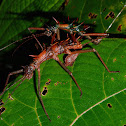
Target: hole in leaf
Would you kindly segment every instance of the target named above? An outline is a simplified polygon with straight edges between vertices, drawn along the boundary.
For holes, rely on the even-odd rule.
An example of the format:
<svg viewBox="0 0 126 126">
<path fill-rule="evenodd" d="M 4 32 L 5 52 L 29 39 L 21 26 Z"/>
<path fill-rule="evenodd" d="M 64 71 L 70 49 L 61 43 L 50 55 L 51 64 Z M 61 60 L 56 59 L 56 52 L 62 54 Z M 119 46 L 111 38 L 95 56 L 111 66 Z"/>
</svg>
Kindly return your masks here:
<svg viewBox="0 0 126 126">
<path fill-rule="evenodd" d="M 114 16 L 114 12 L 110 12 L 109 15 L 112 19 L 113 18 L 116 16 Z"/>
<path fill-rule="evenodd" d="M 4 103 L 3 104 L 2 100 L 0 100 L 0 105 L 1 107 Z"/>
<path fill-rule="evenodd" d="M 96 23 L 96 21 L 93 21 L 93 25 L 97 24 Z"/>
<path fill-rule="evenodd" d="M 103 13 L 106 9 L 105 7 L 103 10 Z"/>
<path fill-rule="evenodd" d="M 57 116 L 57 118 L 60 118 L 62 116 Z"/>
<path fill-rule="evenodd" d="M 123 25 L 119 25 L 117 29 L 120 33 L 121 32 L 122 26 Z"/>
<path fill-rule="evenodd" d="M 1 107 L 0 110 L 0 115 L 5 111 L 5 107 Z"/>
<path fill-rule="evenodd" d="M 112 108 L 112 106 L 109 102 L 107 105 L 109 108 Z"/>
<path fill-rule="evenodd" d="M 125 126 L 126 126 L 126 124 L 122 125 Z"/>
<path fill-rule="evenodd" d="M 114 81 L 114 78 L 111 78 L 112 81 Z"/>
<path fill-rule="evenodd" d="M 50 85 L 51 79 L 47 79 L 49 80 L 44 84 L 49 85 Z"/>
<path fill-rule="evenodd" d="M 109 15 L 108 15 L 105 17 L 106 21 L 109 17 Z"/>
<path fill-rule="evenodd" d="M 114 58 L 113 61 L 114 63 L 116 60 L 116 58 Z"/>
<path fill-rule="evenodd" d="M 9 98 L 10 100 L 14 100 L 12 96 L 10 95 L 12 94 L 9 94 Z"/>
<path fill-rule="evenodd" d="M 115 16 L 114 12 L 110 11 L 112 12 L 108 12 L 110 13 L 105 17 L 106 21 L 109 17 L 114 18 L 115 17 L 114 14 Z"/>
<path fill-rule="evenodd" d="M 97 16 L 97 14 L 94 14 L 90 12 L 88 15 L 89 18 L 91 19 L 95 19 Z"/>
<path fill-rule="evenodd" d="M 44 97 L 47 93 L 48 92 L 47 87 L 44 87 L 43 92 L 42 90 L 42 94 Z"/>
<path fill-rule="evenodd" d="M 62 84 L 62 82 L 56 81 L 58 82 L 54 83 L 55 87 L 56 86 L 60 84 Z"/>
</svg>

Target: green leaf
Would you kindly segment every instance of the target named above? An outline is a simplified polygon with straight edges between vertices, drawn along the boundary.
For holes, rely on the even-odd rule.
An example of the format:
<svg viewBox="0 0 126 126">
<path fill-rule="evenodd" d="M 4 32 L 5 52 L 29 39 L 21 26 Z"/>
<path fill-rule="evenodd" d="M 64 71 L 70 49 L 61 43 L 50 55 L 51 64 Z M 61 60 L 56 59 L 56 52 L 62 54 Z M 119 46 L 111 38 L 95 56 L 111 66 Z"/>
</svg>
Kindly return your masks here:
<svg viewBox="0 0 126 126">
<path fill-rule="evenodd" d="M 21 38 L 22 38 L 22 36 L 29 33 L 29 32 L 27 29 L 30 27 L 40 27 L 46 23 L 51 17 L 52 20 L 52 17 L 55 13 L 60 7 L 64 1 L 65 0 L 52 0 L 48 1 L 44 0 L 39 1 L 31 0 L 28 1 L 24 0 L 15 0 L 17 1 L 10 0 L 6 0 L 2 2 L 0 8 L 0 15 L 1 21 L 0 19 L 1 30 L 0 34 L 1 42 L 0 44 L 3 48 L 3 46 L 8 44 Z M 4 37 L 7 36 L 9 37 Z"/>
<path fill-rule="evenodd" d="M 88 0 L 81 0 L 79 1 L 73 0 L 68 3 L 68 6 L 66 6 L 65 11 L 69 17 L 70 16 L 72 18 L 79 18 L 79 22 L 84 22 L 85 24 L 89 24 L 94 26 L 94 29 L 92 29 L 96 32 L 105 32 L 109 26 L 112 22 L 115 17 L 116 17 L 123 7 L 125 3 L 125 0 L 100 0 L 92 0 L 94 1 Z M 126 9 L 124 9 L 120 16 L 117 19 L 114 23 L 112 27 L 107 31 L 110 33 L 126 33 L 126 25 L 125 21 L 126 15 Z M 107 15 L 111 12 L 112 12 L 112 16 L 107 18 Z M 117 30 L 120 25 L 121 25 L 121 31 Z"/>
<path fill-rule="evenodd" d="M 6 109 L 1 116 L 2 119 L 1 122 L 2 125 L 27 125 L 32 124 L 37 125 L 70 125 L 74 121 L 75 121 L 74 125 L 105 125 L 103 124 L 110 125 L 122 125 L 126 124 L 125 120 L 126 112 L 125 114 L 126 107 L 125 103 L 126 93 L 124 90 L 126 86 L 126 70 L 124 69 L 126 64 L 125 62 L 126 60 L 125 53 L 126 41 L 123 39 L 104 39 L 96 48 L 99 53 L 109 68 L 111 70 L 120 71 L 120 73 L 108 73 L 107 71 L 94 53 L 90 53 L 80 54 L 77 59 L 73 66 L 70 68 L 72 72 L 83 92 L 81 99 L 80 96 L 80 92 L 71 78 L 59 65 L 56 61 L 52 60 L 47 61 L 41 64 L 41 92 L 43 89 L 43 87 L 47 87 L 48 93 L 44 96 L 42 96 L 44 103 L 46 109 L 52 121 L 50 122 L 44 112 L 39 102 L 34 89 L 37 84 L 37 75 L 35 74 L 33 78 L 29 80 L 25 80 L 15 91 L 12 96 L 13 100 L 8 100 L 4 106 Z M 14 88 L 10 88 L 3 98 L 4 103 L 8 96 L 14 89 Z M 48 82 L 48 79 L 51 79 L 50 85 L 46 85 L 46 82 Z M 15 81 L 20 79 L 21 77 L 20 75 Z M 108 104 L 110 104 L 111 108 Z"/>
<path fill-rule="evenodd" d="M 109 73 L 102 64 L 98 58 L 93 52 L 80 54 L 79 55 L 72 67 L 67 67 L 72 72 L 83 92 L 82 97 L 80 97 L 80 93 L 74 82 L 68 74 L 61 67 L 57 62 L 51 59 L 41 64 L 41 90 L 42 92 L 44 87 L 47 87 L 47 92 L 45 96 L 42 96 L 43 101 L 47 112 L 52 121 L 50 122 L 47 117 L 38 99 L 36 94 L 37 82 L 38 78 L 37 71 L 35 71 L 33 78 L 29 80 L 24 80 L 20 86 L 16 89 L 6 103 L 6 101 L 10 93 L 12 93 L 15 88 L 19 83 L 18 83 L 12 87 L 1 97 L 4 103 L 5 111 L 1 115 L 0 126 L 13 125 L 25 125 L 23 126 L 30 125 L 64 126 L 73 125 L 77 126 L 90 125 L 88 126 L 97 125 L 108 125 L 113 126 L 117 125 L 122 126 L 126 124 L 126 119 L 125 121 L 126 113 L 126 106 L 125 102 L 126 96 L 126 72 L 125 68 L 126 64 L 126 40 L 124 39 L 107 38 L 103 39 L 99 45 L 90 44 L 91 47 L 96 49 L 110 70 L 115 71 L 120 71 L 120 73 Z M 54 0 L 49 2 L 45 1 L 40 1 L 38 2 L 33 0 L 28 2 L 24 0 L 20 1 L 20 0 L 15 1 L 7 0 L 2 2 L 0 7 L 1 11 L 1 18 L 0 22 L 1 28 L 0 36 L 1 40 L 1 47 L 10 43 L 14 40 L 14 41 L 29 33 L 27 30 L 28 27 L 40 27 L 48 21 L 54 12 L 59 14 L 59 9 L 63 2 L 63 1 Z M 75 3 L 75 1 L 69 2 L 64 11 L 65 16 L 70 15 L 70 18 L 79 16 L 79 22 L 84 21 L 89 24 L 91 24 L 90 19 L 87 20 L 82 18 L 82 14 L 76 12 L 84 12 L 89 15 L 90 10 L 93 14 L 97 9 L 93 11 L 93 6 L 91 9 L 87 9 L 91 6 L 91 2 L 85 1 L 85 5 L 80 3 Z M 106 23 L 104 27 L 100 24 L 104 23 L 98 18 L 98 26 L 96 22 L 96 32 L 103 32 L 113 20 L 109 17 L 110 22 Z M 9 67 L 8 62 L 12 62 L 2 53 L 8 52 L 8 50 L 11 50 L 12 46 L 10 46 L 5 52 L 1 50 L 1 61 L 6 61 L 4 66 Z M 116 2 L 115 0 L 113 7 L 114 9 L 119 3 L 118 11 L 114 10 L 116 16 L 123 6 L 123 1 Z M 102 11 L 106 6 L 105 1 L 101 1 L 98 3 L 94 2 L 96 6 L 102 7 Z M 117 21 L 122 21 L 125 14 L 125 9 Z M 13 80 L 10 85 L 19 80 L 23 76 L 21 75 Z M 71 10 L 72 14 L 67 10 L 75 6 L 76 4 L 77 11 Z M 25 60 L 19 55 L 17 60 Z M 63 61 L 63 54 L 58 57 Z M 115 26 L 115 22 L 111 28 L 115 28 L 119 25 Z M 4 67 L 1 73 L 1 78 L 3 73 L 5 70 Z M 51 80 L 50 84 L 46 85 L 49 81 Z M 105 12 L 107 15 L 110 10 Z M 124 31 L 122 31 L 124 34 L 125 28 L 123 24 Z M 31 50 L 35 47 L 30 46 Z M 40 24 L 40 19 L 43 21 Z M 84 9 L 82 11 L 82 4 Z M 43 14 L 49 14 L 46 16 Z M 59 20 L 63 20 L 62 18 Z"/>
</svg>

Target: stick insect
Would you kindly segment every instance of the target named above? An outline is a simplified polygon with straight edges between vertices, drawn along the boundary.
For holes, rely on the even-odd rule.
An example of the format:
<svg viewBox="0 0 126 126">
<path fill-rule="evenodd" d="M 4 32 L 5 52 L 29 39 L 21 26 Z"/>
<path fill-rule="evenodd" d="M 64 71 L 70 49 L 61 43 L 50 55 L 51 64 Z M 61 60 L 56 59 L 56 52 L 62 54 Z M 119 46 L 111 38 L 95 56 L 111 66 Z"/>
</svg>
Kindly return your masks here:
<svg viewBox="0 0 126 126">
<path fill-rule="evenodd" d="M 60 35 L 59 31 L 60 29 L 70 32 L 72 35 L 74 31 L 75 32 L 79 33 L 82 36 L 84 36 L 88 38 L 90 41 L 91 39 L 93 43 L 98 44 L 99 44 L 102 39 L 110 35 L 107 33 L 110 28 L 111 28 L 113 24 L 120 15 L 124 9 L 125 9 L 126 5 L 124 5 L 120 12 L 118 14 L 114 19 L 110 25 L 108 27 L 105 32 L 106 33 L 85 33 L 84 31 L 80 31 L 79 28 L 83 23 L 83 22 L 79 25 L 78 26 L 74 26 L 73 24 L 74 20 L 71 24 L 60 24 L 58 20 L 56 20 L 53 16 L 54 21 L 55 19 L 56 25 L 57 26 L 53 26 L 49 27 L 48 25 L 48 28 L 45 28 L 31 27 L 27 29 L 31 32 L 29 33 L 32 33 L 31 30 L 40 30 L 45 31 L 44 34 L 44 35 L 48 36 L 52 36 L 51 44 L 52 42 L 53 44 L 56 35 L 57 35 L 57 39 L 60 40 Z M 17 43 L 18 42 L 21 40 L 23 40 L 29 38 L 34 38 L 34 36 L 37 37 L 41 36 L 41 34 L 37 35 L 39 34 L 35 35 L 33 33 L 32 36 L 28 36 L 19 40 L 15 41 L 12 43 L 11 43 L 8 45 L 0 49 L 0 51 L 4 49 L 5 49 L 13 44 Z M 100 37 L 96 39 L 92 39 L 91 36 L 100 36 Z M 36 40 L 38 44 L 41 48 L 43 51 L 43 48 L 39 43 L 37 39 Z M 85 30 L 89 28 L 88 26 Z M 42 34 L 43 36 L 43 33 Z"/>
<path fill-rule="evenodd" d="M 109 34 L 107 34 L 107 33 L 112 26 L 113 24 L 116 20 L 121 14 L 124 9 L 125 9 L 126 5 L 126 3 L 117 15 L 112 22 L 105 31 L 105 33 L 85 33 L 84 31 L 80 31 L 79 28 L 83 23 L 83 21 L 80 25 L 76 26 L 73 27 L 73 23 L 74 21 L 70 24 L 60 24 L 58 20 L 56 20 L 53 16 L 54 21 L 55 19 L 56 25 L 57 26 L 53 26 L 49 27 L 48 25 L 48 28 L 45 28 L 31 27 L 27 29 L 32 33 L 31 30 L 40 30 L 45 31 L 44 34 L 44 35 L 48 36 L 52 36 L 51 44 L 52 42 L 53 44 L 55 36 L 57 35 L 57 39 L 60 40 L 60 36 L 59 31 L 60 29 L 68 31 L 72 33 L 75 32 L 79 33 L 81 36 L 85 36 L 90 40 L 96 44 L 99 44 L 101 40 L 105 37 L 109 36 Z M 32 36 L 28 36 L 22 39 L 16 41 L 0 49 L 0 51 L 4 49 L 5 49 L 13 44 L 14 44 L 20 41 L 21 40 L 28 39 L 26 38 L 31 38 L 35 36 L 35 37 L 39 36 L 38 37 L 42 35 L 36 35 L 32 34 Z M 93 40 L 90 36 L 104 36 L 102 37 L 101 37 L 97 39 Z M 36 40 L 41 48 L 44 48 L 39 44 L 38 40 Z M 89 28 L 89 27 L 85 29 L 85 30 Z"/>
<path fill-rule="evenodd" d="M 73 35 L 74 39 L 72 37 L 72 42 L 71 44 L 71 39 L 69 38 L 65 40 L 59 42 L 55 42 L 54 44 L 50 46 L 46 49 L 45 49 L 38 55 L 28 55 L 30 56 L 34 59 L 32 63 L 27 66 L 24 66 L 22 69 L 9 73 L 7 78 L 3 92 L 0 95 L 2 95 L 7 89 L 5 89 L 8 83 L 10 76 L 21 73 L 24 73 L 23 77 L 19 80 L 17 80 L 21 82 L 18 85 L 10 95 L 14 94 L 13 93 L 20 84 L 26 79 L 31 79 L 33 76 L 33 72 L 34 72 L 36 68 L 38 72 L 38 93 L 42 107 L 43 107 L 45 113 L 50 121 L 52 121 L 51 120 L 44 106 L 44 104 L 41 96 L 40 83 L 40 64 L 47 60 L 53 59 L 58 62 L 61 67 L 69 74 L 75 83 L 79 90 L 81 94 L 79 95 L 82 96 L 82 91 L 74 76 L 73 77 L 72 72 L 65 66 L 69 66 L 73 64 L 77 57 L 80 53 L 94 52 L 99 58 L 102 63 L 107 70 L 108 72 L 113 73 L 120 72 L 118 71 L 110 71 L 102 59 L 99 54 L 94 48 L 92 49 L 81 50 L 83 49 L 83 47 L 87 44 L 80 44 L 82 43 L 78 41 L 78 37 L 77 40 Z M 65 64 L 64 64 L 59 60 L 58 55 L 63 54 L 61 53 L 68 54 L 68 55 L 65 59 Z M 77 43 L 74 43 L 74 40 L 76 39 Z M 75 51 L 71 51 L 72 48 Z M 12 85 L 10 86 L 12 86 L 17 83 L 17 82 Z M 34 35 L 35 39 L 38 39 L 35 37 Z"/>
<path fill-rule="evenodd" d="M 79 37 L 83 36 L 80 33 L 80 35 L 77 39 L 74 34 L 73 36 L 74 29 L 70 29 L 71 34 L 71 38 L 69 38 L 65 40 L 59 41 L 55 41 L 55 43 L 51 45 L 46 49 L 43 49 L 43 48 L 39 41 L 33 33 L 32 35 L 36 40 L 40 46 L 43 50 L 39 55 L 29 55 L 34 58 L 33 62 L 28 65 L 23 67 L 22 69 L 9 73 L 7 78 L 3 92 L 0 95 L 0 96 L 4 94 L 4 92 L 8 90 L 8 87 L 6 90 L 6 87 L 8 83 L 10 76 L 12 76 L 16 74 L 23 73 L 24 73 L 23 77 L 12 85 L 11 86 L 15 85 L 18 82 L 20 82 L 16 88 L 13 91 L 10 95 L 12 95 L 14 91 L 18 88 L 25 79 L 30 79 L 33 77 L 33 73 L 36 68 L 38 72 L 38 93 L 40 101 L 41 104 L 43 108 L 45 113 L 50 121 L 52 121 L 51 120 L 44 106 L 44 104 L 41 96 L 40 83 L 40 64 L 47 60 L 53 59 L 58 62 L 61 67 L 69 74 L 75 83 L 78 88 L 80 92 L 80 96 L 82 96 L 82 91 L 74 76 L 73 77 L 72 72 L 65 66 L 71 66 L 75 61 L 78 55 L 81 53 L 93 52 L 96 53 L 96 54 L 102 63 L 109 73 L 116 73 L 120 71 L 110 71 L 104 62 L 99 54 L 96 49 L 89 49 L 81 50 L 85 47 L 84 46 L 88 44 L 89 43 L 83 44 L 81 44 L 80 40 L 79 42 Z M 69 55 L 65 58 L 65 62 L 64 64 L 59 60 L 58 55 L 63 54 L 61 53 L 67 54 Z M 58 34 L 56 31 L 55 35 L 52 36 L 52 40 L 50 41 L 54 41 L 56 33 L 57 34 Z M 30 28 L 28 29 L 31 30 L 36 30 L 38 29 Z M 72 48 L 75 51 L 71 51 Z M 90 36 L 89 34 L 86 36 Z M 97 34 L 92 34 L 95 35 Z M 105 33 L 104 35 L 106 35 Z M 90 42 L 92 42 L 91 40 Z"/>
<path fill-rule="evenodd" d="M 53 44 L 55 39 L 56 39 L 55 36 L 57 36 L 57 40 L 60 40 L 60 30 L 63 30 L 68 32 L 68 34 L 69 32 L 72 37 L 73 33 L 78 33 L 81 37 L 85 37 L 84 36 L 90 40 L 94 43 L 97 44 L 104 38 L 110 35 L 106 33 L 87 33 L 84 31 L 80 31 L 79 27 L 83 24 L 83 22 L 80 24 L 76 26 L 74 23 L 73 25 L 74 21 L 70 24 L 61 24 L 58 20 L 53 17 L 52 17 L 56 23 L 56 24 L 55 26 L 51 26 L 49 27 L 48 25 L 48 28 L 43 28 L 31 27 L 27 29 L 31 32 L 31 30 L 40 30 L 45 31 L 44 34 L 46 34 L 48 36 L 52 36 L 51 43 L 52 44 Z M 96 39 L 92 39 L 91 36 L 97 36 L 100 37 Z M 86 30 L 90 27 L 88 27 L 83 30 Z"/>
<path fill-rule="evenodd" d="M 108 31 L 112 26 L 115 21 L 120 15 L 125 8 L 126 6 L 125 4 L 123 7 L 117 15 L 112 22 L 105 31 L 105 33 L 87 33 L 84 31 L 80 31 L 79 27 L 83 24 L 83 22 L 77 26 L 73 24 L 74 22 L 74 21 L 70 24 L 61 24 L 56 18 L 52 17 L 56 23 L 56 25 L 54 26 L 49 27 L 48 25 L 48 28 L 43 28 L 31 27 L 27 29 L 31 32 L 31 30 L 45 30 L 45 32 L 44 33 L 48 36 L 52 36 L 52 38 L 51 43 L 52 45 L 55 39 L 56 34 L 57 36 L 57 40 L 60 40 L 60 30 L 68 31 L 71 35 L 74 33 L 78 33 L 79 35 L 83 37 L 84 35 L 87 39 L 91 40 L 94 44 L 99 44 L 103 38 L 107 37 L 110 35 L 107 33 Z M 92 39 L 91 35 L 92 36 L 97 36 L 97 38 L 96 39 Z M 89 28 L 88 26 L 86 29 L 83 30 L 85 30 Z"/>
</svg>

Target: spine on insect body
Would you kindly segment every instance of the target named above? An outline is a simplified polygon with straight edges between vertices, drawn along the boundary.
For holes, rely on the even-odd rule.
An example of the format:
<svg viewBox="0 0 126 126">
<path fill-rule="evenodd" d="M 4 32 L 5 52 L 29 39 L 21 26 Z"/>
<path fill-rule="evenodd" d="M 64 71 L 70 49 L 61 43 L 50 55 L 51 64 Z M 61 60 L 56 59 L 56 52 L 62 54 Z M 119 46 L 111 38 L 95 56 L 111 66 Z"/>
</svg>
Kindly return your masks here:
<svg viewBox="0 0 126 126">
<path fill-rule="evenodd" d="M 33 58 L 38 61 L 37 62 L 41 63 L 40 64 L 47 60 L 51 59 L 55 59 L 56 60 L 57 55 L 58 55 L 64 52 L 64 50 L 63 46 L 60 45 L 60 47 L 58 44 L 54 44 L 54 45 L 48 48 L 47 47 L 47 51 L 46 49 L 41 52 L 43 53 L 40 53 L 37 57 Z"/>
<path fill-rule="evenodd" d="M 27 79 L 31 79 L 33 75 L 33 72 L 34 70 L 39 68 L 40 64 L 47 60 L 52 59 L 58 60 L 57 54 L 58 55 L 64 52 L 64 47 L 60 45 L 60 47 L 58 44 L 54 44 L 54 45 L 48 48 L 46 49 L 48 50 L 44 49 L 39 55 L 28 55 L 32 57 L 33 57 L 34 61 L 28 66 L 25 66 L 24 72 Z"/>
<path fill-rule="evenodd" d="M 79 54 L 78 53 L 76 54 L 71 54 L 70 48 L 71 49 L 82 49 L 82 44 L 73 45 L 54 43 L 56 44 L 54 44 L 46 49 L 45 49 L 38 55 L 28 55 L 32 57 L 33 57 L 34 61 L 30 65 L 25 67 L 25 74 L 26 78 L 31 79 L 33 75 L 33 72 L 34 70 L 39 68 L 40 64 L 47 60 L 53 59 L 57 61 L 59 60 L 57 56 L 60 54 L 65 53 L 69 55 L 65 58 L 65 64 L 63 65 L 68 66 L 72 66 L 73 63 L 76 59 Z"/>
</svg>

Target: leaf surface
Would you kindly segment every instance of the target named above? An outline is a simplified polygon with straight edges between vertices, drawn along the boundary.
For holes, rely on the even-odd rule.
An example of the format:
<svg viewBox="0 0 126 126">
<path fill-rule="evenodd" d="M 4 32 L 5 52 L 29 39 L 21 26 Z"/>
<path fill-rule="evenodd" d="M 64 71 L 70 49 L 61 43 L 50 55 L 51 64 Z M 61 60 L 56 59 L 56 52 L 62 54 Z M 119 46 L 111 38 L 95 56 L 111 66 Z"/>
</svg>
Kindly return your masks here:
<svg viewBox="0 0 126 126">
<path fill-rule="evenodd" d="M 80 126 L 87 125 L 91 126 L 96 125 L 110 125 L 114 126 L 117 125 L 121 126 L 126 124 L 126 106 L 125 102 L 126 96 L 126 72 L 125 68 L 126 62 L 126 40 L 123 38 L 104 38 L 99 45 L 90 44 L 91 47 L 96 49 L 110 70 L 115 71 L 120 71 L 120 73 L 109 73 L 100 61 L 96 54 L 92 52 L 88 53 L 79 54 L 79 55 L 72 67 L 67 68 L 72 72 L 83 92 L 81 99 L 80 97 L 80 93 L 74 82 L 71 78 L 57 62 L 52 59 L 45 62 L 41 64 L 41 90 L 42 92 L 44 87 L 47 87 L 47 92 L 45 96 L 42 96 L 43 101 L 47 112 L 52 121 L 50 122 L 45 114 L 36 94 L 38 77 L 37 71 L 35 71 L 33 78 L 29 80 L 24 80 L 20 86 L 15 90 L 10 99 L 6 102 L 9 95 L 19 83 L 18 83 L 12 87 L 1 97 L 6 104 L 4 106 L 6 110 L 1 114 L 1 118 L 0 123 L 1 126 L 12 125 L 33 125 L 64 126 L 71 125 Z M 43 1 L 37 2 L 33 0 L 28 2 L 24 0 L 20 1 L 20 0 L 15 1 L 10 0 L 2 1 L 0 8 L 1 18 L 0 22 L 1 30 L 0 34 L 1 46 L 2 47 L 24 36 L 26 36 L 29 32 L 25 30 L 29 27 L 40 27 L 46 23 L 55 14 L 60 17 L 61 22 L 68 14 L 71 18 L 75 18 L 79 17 L 79 22 L 85 21 L 84 23 L 92 24 L 96 20 L 95 29 L 94 31 L 99 32 L 104 32 L 112 21 L 112 18 L 105 20 L 105 16 L 111 11 L 115 11 L 114 12 L 116 16 L 123 6 L 124 1 L 115 1 L 114 4 L 104 1 L 94 1 L 94 4 L 90 1 L 83 1 L 76 3 L 74 0 L 70 1 L 63 12 L 65 16 L 61 19 L 62 13 L 59 9 L 64 1 L 55 0 L 47 2 L 48 1 Z M 1 81 L 3 72 L 11 72 L 9 62 L 11 62 L 6 55 L 13 53 L 8 51 L 13 50 L 11 45 L 5 51 L 1 51 L 1 63 L 5 64 L 1 66 Z M 114 24 L 109 31 L 111 33 L 118 33 L 117 28 L 121 21 L 123 22 L 122 33 L 125 34 L 125 24 L 123 21 L 125 17 L 125 9 Z M 96 19 L 92 19 L 88 17 L 89 12 L 91 12 L 98 15 Z M 16 52 L 17 57 L 16 61 L 22 62 L 22 60 L 27 60 L 27 56 L 23 59 Z M 12 84 L 20 79 L 23 76 L 21 75 L 9 83 Z M 58 57 L 63 61 L 63 54 Z M 33 46 L 30 45 L 31 54 L 33 54 L 32 50 Z M 24 48 L 23 51 L 26 52 L 28 48 Z M 107 9 L 103 12 L 102 12 L 105 7 Z M 83 43 L 87 43 L 86 39 Z M 51 80 L 50 84 L 46 84 L 50 82 L 48 81 Z M 9 70 L 6 71 L 7 67 Z M 42 22 L 39 20 L 42 19 Z"/>
</svg>

